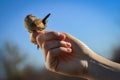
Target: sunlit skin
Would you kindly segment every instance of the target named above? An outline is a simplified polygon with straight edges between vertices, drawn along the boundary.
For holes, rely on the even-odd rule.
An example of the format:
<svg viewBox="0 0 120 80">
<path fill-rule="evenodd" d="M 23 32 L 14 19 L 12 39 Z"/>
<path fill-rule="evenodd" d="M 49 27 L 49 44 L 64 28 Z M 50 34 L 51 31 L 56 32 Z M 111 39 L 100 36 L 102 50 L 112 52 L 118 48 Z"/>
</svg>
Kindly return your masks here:
<svg viewBox="0 0 120 80">
<path fill-rule="evenodd" d="M 120 75 L 120 64 L 113 62 L 99 55 L 98 55 L 87 46 L 81 41 L 69 34 L 65 33 L 58 32 L 52 31 L 40 31 L 42 32 L 38 32 L 32 33 L 30 39 L 32 43 L 37 43 L 40 47 L 43 52 L 44 55 L 46 68 L 51 71 L 65 75 L 74 76 L 82 77 L 91 80 L 118 80 Z"/>
<path fill-rule="evenodd" d="M 77 40 L 73 41 L 74 37 L 71 36 L 65 33 L 54 32 L 50 31 L 42 31 L 42 32 L 31 34 L 31 42 L 34 43 L 34 42 L 38 44 L 41 48 L 44 54 L 45 58 L 46 65 L 47 69 L 51 70 L 55 72 L 64 73 L 66 75 L 76 75 L 76 76 L 81 74 L 82 75 L 86 75 L 87 73 L 86 74 L 86 69 L 88 65 L 86 61 L 87 59 L 88 61 L 89 57 L 85 55 L 87 54 L 86 50 L 83 49 L 88 49 L 88 50 L 90 49 L 86 48 L 83 47 L 87 47 L 83 45 L 81 41 L 81 46 L 77 45 L 78 41 Z M 80 48 L 78 47 L 85 48 L 80 50 L 79 50 Z M 36 38 L 36 42 L 34 41 Z M 81 54 L 84 53 L 86 54 Z"/>
</svg>

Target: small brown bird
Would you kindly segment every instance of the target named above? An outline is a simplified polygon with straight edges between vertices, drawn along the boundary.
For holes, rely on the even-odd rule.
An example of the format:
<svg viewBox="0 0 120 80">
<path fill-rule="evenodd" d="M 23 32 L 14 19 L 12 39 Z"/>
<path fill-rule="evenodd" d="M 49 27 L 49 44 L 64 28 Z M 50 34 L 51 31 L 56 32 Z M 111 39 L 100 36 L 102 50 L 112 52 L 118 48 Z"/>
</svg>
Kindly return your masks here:
<svg viewBox="0 0 120 80">
<path fill-rule="evenodd" d="M 31 33 L 35 31 L 41 31 L 45 29 L 46 28 L 46 24 L 47 20 L 46 22 L 47 19 L 50 15 L 50 13 L 47 15 L 42 19 L 39 19 L 34 16 L 30 15 L 32 14 L 26 16 L 24 22 L 25 28 L 29 31 L 27 32 Z"/>
<path fill-rule="evenodd" d="M 43 18 L 44 19 L 39 19 L 34 16 L 30 15 L 32 14 L 26 16 L 24 22 L 25 27 L 28 31 L 29 33 L 38 32 L 44 30 L 46 27 L 47 19 L 50 15 L 50 13 Z M 34 43 L 37 44 L 36 41 L 37 40 L 33 40 Z M 37 47 L 38 48 L 39 48 L 38 44 Z"/>
</svg>

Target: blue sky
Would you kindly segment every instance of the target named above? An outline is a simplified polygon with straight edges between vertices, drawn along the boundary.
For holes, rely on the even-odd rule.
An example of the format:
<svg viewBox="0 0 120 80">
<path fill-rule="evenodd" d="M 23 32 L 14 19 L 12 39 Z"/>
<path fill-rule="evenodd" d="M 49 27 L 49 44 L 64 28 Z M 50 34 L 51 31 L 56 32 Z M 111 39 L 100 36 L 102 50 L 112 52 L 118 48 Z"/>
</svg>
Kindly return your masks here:
<svg viewBox="0 0 120 80">
<path fill-rule="evenodd" d="M 0 25 L 1 23 L 0 32 L 0 44 L 2 45 L 3 42 L 8 41 L 12 43 L 15 43 L 19 45 L 21 49 L 29 53 L 30 54 L 27 54 L 29 59 L 28 60 L 29 63 L 39 65 L 44 62 L 43 61 L 43 57 L 41 51 L 36 49 L 36 46 L 30 43 L 29 40 L 29 35 L 26 31 L 24 27 L 24 17 L 29 14 L 32 14 L 36 16 L 36 17 L 43 18 L 46 14 L 51 13 L 51 15 L 48 20 L 48 25 L 46 30 L 51 30 L 69 33 L 86 43 L 92 49 L 99 54 L 109 58 L 111 57 L 111 49 L 118 44 L 120 37 L 120 1 L 118 0 L 51 0 L 4 0 L 0 0 Z"/>
</svg>

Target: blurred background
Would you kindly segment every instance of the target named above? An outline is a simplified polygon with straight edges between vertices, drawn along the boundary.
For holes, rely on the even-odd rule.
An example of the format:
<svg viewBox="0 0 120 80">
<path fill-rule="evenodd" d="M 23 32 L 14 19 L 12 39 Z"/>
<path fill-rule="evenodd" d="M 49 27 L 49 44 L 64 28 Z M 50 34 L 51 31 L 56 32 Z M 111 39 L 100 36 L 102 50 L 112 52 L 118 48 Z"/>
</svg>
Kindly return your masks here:
<svg viewBox="0 0 120 80">
<path fill-rule="evenodd" d="M 101 55 L 116 62 L 120 63 L 120 1 L 118 0 L 51 0 L 0 0 L 0 80 L 84 80 L 86 79 L 65 76 L 50 72 L 45 69 L 44 63 L 44 59 L 42 53 L 40 49 L 38 50 L 36 49 L 36 45 L 30 43 L 29 37 L 29 33 L 25 30 L 24 25 L 24 19 L 26 15 L 31 14 L 35 15 L 37 17 L 42 18 L 49 13 L 51 13 L 51 15 L 48 19 L 47 29 L 45 30 L 52 30 L 62 32 L 66 32 L 71 34 L 81 40 L 85 43 L 92 49 L 100 55 Z"/>
</svg>

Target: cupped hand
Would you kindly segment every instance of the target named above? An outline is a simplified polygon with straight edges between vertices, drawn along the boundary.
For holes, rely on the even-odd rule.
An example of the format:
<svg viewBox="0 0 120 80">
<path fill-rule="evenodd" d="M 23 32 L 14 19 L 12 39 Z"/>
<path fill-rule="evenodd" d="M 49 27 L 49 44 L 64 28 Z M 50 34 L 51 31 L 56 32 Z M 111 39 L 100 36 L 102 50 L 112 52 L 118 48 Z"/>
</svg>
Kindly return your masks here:
<svg viewBox="0 0 120 80">
<path fill-rule="evenodd" d="M 45 58 L 45 62 L 46 68 L 50 70 L 51 71 L 66 75 L 82 76 L 87 75 L 88 62 L 89 58 L 89 53 L 92 52 L 85 44 L 71 35 L 66 33 L 51 31 L 42 31 L 40 32 L 32 33 L 30 38 L 31 42 L 39 45 L 39 46 L 42 50 Z"/>
</svg>

